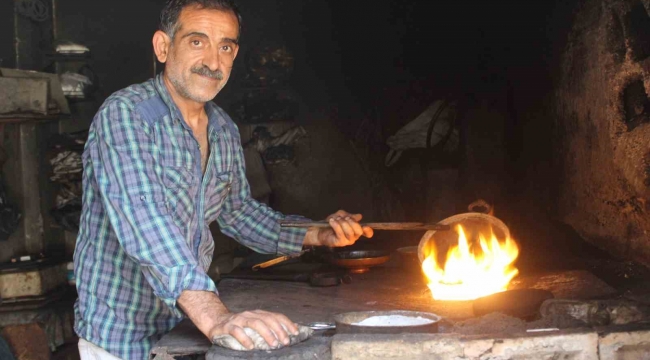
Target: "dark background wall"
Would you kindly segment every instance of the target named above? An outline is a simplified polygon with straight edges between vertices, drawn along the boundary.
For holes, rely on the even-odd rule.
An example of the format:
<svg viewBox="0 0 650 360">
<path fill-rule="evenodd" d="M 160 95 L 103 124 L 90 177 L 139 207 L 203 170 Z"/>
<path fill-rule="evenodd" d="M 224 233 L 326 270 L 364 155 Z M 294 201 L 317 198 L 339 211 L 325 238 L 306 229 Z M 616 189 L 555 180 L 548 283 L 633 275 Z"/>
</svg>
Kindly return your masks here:
<svg viewBox="0 0 650 360">
<path fill-rule="evenodd" d="M 2 19 L 0 22 L 0 57 L 2 60 L 2 66 L 7 67 L 15 67 L 15 55 L 14 32 L 14 9 L 13 2 L 5 1 L 0 4 L 0 15 Z"/>
<path fill-rule="evenodd" d="M 499 216 L 509 223 L 519 238 L 526 237 L 532 245 L 553 244 L 557 236 L 536 227 L 540 224 L 557 224 L 559 196 L 564 180 L 558 172 L 557 131 L 563 131 L 555 120 L 554 97 L 562 81 L 561 64 L 576 11 L 586 3 L 599 4 L 597 0 L 545 1 L 411 1 L 239 0 L 244 19 L 241 52 L 230 83 L 215 101 L 227 109 L 242 91 L 247 57 L 252 49 L 263 44 L 284 44 L 296 56 L 292 83 L 302 102 L 305 123 L 316 137 L 326 139 L 306 149 L 322 158 L 306 157 L 296 172 L 301 176 L 311 173 L 311 178 L 297 178 L 301 184 L 321 184 L 304 193 L 303 204 L 283 203 L 281 211 L 295 209 L 318 216 L 322 207 L 329 209 L 336 203 L 355 204 L 370 201 L 365 189 L 373 186 L 369 178 L 380 173 L 393 193 L 405 207 L 404 219 L 429 220 L 422 190 L 437 187 L 422 173 L 422 164 L 430 154 L 420 151 L 409 151 L 395 168 L 384 169 L 382 161 L 387 150 L 385 139 L 423 111 L 433 100 L 445 97 L 462 101 L 466 111 L 463 125 L 466 137 L 460 158 L 454 165 L 460 168 L 453 200 L 457 212 L 469 201 L 481 196 L 496 204 Z M 80 122 L 86 126 L 103 98 L 116 90 L 151 77 L 154 65 L 150 41 L 163 0 L 94 2 L 78 0 L 57 0 L 56 5 L 56 32 L 58 40 L 70 40 L 88 45 L 93 55 L 92 65 L 98 77 L 100 89 L 94 102 L 74 105 L 81 116 Z M 12 39 L 0 30 L 0 57 L 11 57 Z M 358 139 L 368 121 L 380 124 L 376 136 Z M 325 172 L 305 165 L 304 161 L 317 161 L 324 157 L 332 159 Z M 8 29 L 14 17 L 0 3 L 0 26 Z M 363 145 L 369 157 L 359 159 L 355 152 Z M 369 165 L 372 174 L 360 175 L 361 164 Z M 337 152 L 328 152 L 327 141 L 337 145 Z M 562 228 L 563 237 L 576 236 L 570 229 Z M 291 195 L 292 191 L 277 184 L 276 190 Z M 363 205 L 363 209 L 377 210 L 377 204 Z M 355 184 L 345 190 L 346 181 Z M 586 22 L 575 26 L 591 26 Z"/>
<path fill-rule="evenodd" d="M 117 0 L 108 2 L 82 1 L 57 1 L 57 36 L 59 41 L 71 41 L 82 44 L 91 49 L 93 61 L 92 65 L 98 76 L 101 87 L 100 96 L 105 96 L 130 84 L 141 82 L 151 77 L 153 73 L 153 53 L 151 43 L 151 37 L 157 25 L 157 19 L 156 14 L 161 7 L 161 1 L 143 0 L 136 1 Z"/>
</svg>

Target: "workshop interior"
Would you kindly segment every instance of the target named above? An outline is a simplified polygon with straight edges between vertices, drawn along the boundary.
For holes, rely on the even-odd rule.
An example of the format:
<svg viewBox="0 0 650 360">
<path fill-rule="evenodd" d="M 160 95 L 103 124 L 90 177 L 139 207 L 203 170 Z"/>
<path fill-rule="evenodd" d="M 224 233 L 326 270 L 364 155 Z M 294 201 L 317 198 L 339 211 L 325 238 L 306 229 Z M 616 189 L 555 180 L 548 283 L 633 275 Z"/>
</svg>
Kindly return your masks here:
<svg viewBox="0 0 650 360">
<path fill-rule="evenodd" d="M 185 21 L 189 10 L 236 20 L 238 36 L 219 48 L 211 63 L 226 61 L 228 46 L 238 48 L 226 77 L 203 66 L 187 68 L 187 77 L 227 84 L 204 106 L 221 114 L 214 145 L 232 138 L 233 148 L 210 146 L 210 159 L 242 161 L 241 170 L 218 174 L 214 190 L 209 163 L 201 172 L 200 138 L 187 160 L 198 173 L 183 173 L 144 161 L 158 157 L 178 160 L 182 143 L 168 116 L 153 120 L 144 115 L 170 109 L 139 107 L 132 117 L 101 117 L 117 92 L 138 83 L 170 89 L 171 64 L 197 52 L 159 28 L 165 0 L 1 0 L 0 9 L 0 360 L 95 360 L 81 349 L 84 337 L 108 355 L 96 359 L 129 359 L 107 327 L 79 330 L 88 301 L 120 309 L 146 307 L 175 314 L 174 326 L 146 337 L 146 359 L 650 359 L 650 0 L 444 1 L 236 0 L 237 18 L 227 0 L 201 0 L 179 10 L 178 21 Z M 301 329 L 285 346 L 272 347 L 256 329 L 241 326 L 256 345 L 252 350 L 228 334 L 209 338 L 185 308 L 148 287 L 150 281 L 178 287 L 183 278 L 157 277 L 146 268 L 165 267 L 154 259 L 173 258 L 182 252 L 145 235 L 135 247 L 150 247 L 133 256 L 128 234 L 161 223 L 168 216 L 176 216 L 167 238 L 194 228 L 182 243 L 193 264 L 207 262 L 199 271 L 231 314 L 262 310 L 285 315 Z M 340 238 L 329 216 L 340 210 L 364 216 L 351 222 L 374 231 L 370 238 L 358 234 L 347 246 L 306 243 L 293 251 L 262 251 L 238 236 L 277 242 L 277 234 L 331 234 Z M 99 260 L 87 227 L 95 223 L 98 203 L 111 220 L 103 225 L 128 263 L 116 260 L 112 274 L 97 271 L 83 258 Z M 151 134 L 152 148 L 127 135 L 127 144 L 113 145 L 121 133 L 107 134 L 107 120 L 121 130 L 133 121 L 139 134 Z M 204 207 L 200 189 L 195 202 L 184 198 L 186 184 L 174 177 L 186 177 L 220 197 L 205 200 L 229 218 Z M 116 305 L 102 298 L 102 283 L 119 280 L 135 290 Z M 239 206 L 253 214 L 268 211 L 270 215 L 233 226 Z M 134 177 L 115 185 L 120 174 L 146 167 L 160 176 Z M 170 39 L 175 58 L 161 56 L 155 39 Z M 118 153 L 146 159 L 133 165 L 109 158 Z M 148 222 L 137 207 L 157 209 L 162 218 Z M 152 305 L 137 299 L 144 290 L 161 297 Z M 120 189 L 135 199 L 120 206 L 113 192 Z M 213 239 L 206 251 L 190 238 Z M 167 101 L 194 99 L 176 91 Z M 140 277 L 131 281 L 126 274 L 134 265 Z M 115 171 L 101 178 L 104 161 Z M 194 210 L 207 220 L 195 225 Z M 177 32 L 202 22 L 187 22 Z M 219 25 L 204 37 L 224 31 Z M 135 194 L 135 187 L 154 189 Z"/>
</svg>

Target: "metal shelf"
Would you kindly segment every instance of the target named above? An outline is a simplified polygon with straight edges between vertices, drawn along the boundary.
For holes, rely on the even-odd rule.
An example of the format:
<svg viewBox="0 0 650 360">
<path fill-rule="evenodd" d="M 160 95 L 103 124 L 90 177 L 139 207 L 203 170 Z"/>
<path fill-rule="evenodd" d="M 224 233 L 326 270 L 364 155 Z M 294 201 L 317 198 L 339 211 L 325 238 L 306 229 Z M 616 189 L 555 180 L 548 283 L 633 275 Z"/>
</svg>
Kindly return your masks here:
<svg viewBox="0 0 650 360">
<path fill-rule="evenodd" d="M 51 53 L 45 55 L 47 59 L 56 62 L 86 62 L 91 60 L 91 55 L 89 51 L 85 53 L 75 54 L 67 54 Z"/>
<path fill-rule="evenodd" d="M 71 116 L 66 114 L 51 114 L 47 115 L 37 114 L 0 114 L 0 124 L 10 124 L 23 123 L 42 122 L 63 120 L 67 120 L 71 118 Z"/>
</svg>

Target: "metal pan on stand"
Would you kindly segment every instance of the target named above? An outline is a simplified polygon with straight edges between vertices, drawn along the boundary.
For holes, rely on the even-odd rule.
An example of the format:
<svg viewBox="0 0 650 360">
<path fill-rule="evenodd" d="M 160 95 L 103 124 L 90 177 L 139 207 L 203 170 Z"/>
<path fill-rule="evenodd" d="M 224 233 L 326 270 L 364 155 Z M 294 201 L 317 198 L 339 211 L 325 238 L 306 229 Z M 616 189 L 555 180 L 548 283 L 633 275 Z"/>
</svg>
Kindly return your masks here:
<svg viewBox="0 0 650 360">
<path fill-rule="evenodd" d="M 341 251 L 329 253 L 324 255 L 323 258 L 329 263 L 336 266 L 346 268 L 351 274 L 360 274 L 368 272 L 370 268 L 384 263 L 388 261 L 390 257 L 389 253 L 383 251 L 371 250 L 355 250 L 351 251 Z"/>
</svg>

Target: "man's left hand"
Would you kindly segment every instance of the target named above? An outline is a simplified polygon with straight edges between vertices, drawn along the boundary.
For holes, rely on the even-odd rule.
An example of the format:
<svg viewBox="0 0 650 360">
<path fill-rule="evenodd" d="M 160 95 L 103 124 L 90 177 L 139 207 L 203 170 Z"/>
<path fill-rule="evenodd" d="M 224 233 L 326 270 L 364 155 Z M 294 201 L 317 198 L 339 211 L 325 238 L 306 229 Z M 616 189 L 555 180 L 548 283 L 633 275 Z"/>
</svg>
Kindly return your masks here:
<svg viewBox="0 0 650 360">
<path fill-rule="evenodd" d="M 362 235 L 368 238 L 373 237 L 373 230 L 369 227 L 363 227 L 358 223 L 362 218 L 362 214 L 351 214 L 342 210 L 340 210 L 326 218 L 330 225 L 330 228 L 310 228 L 307 232 L 304 243 L 305 246 L 319 246 L 338 247 L 353 245 Z"/>
</svg>

